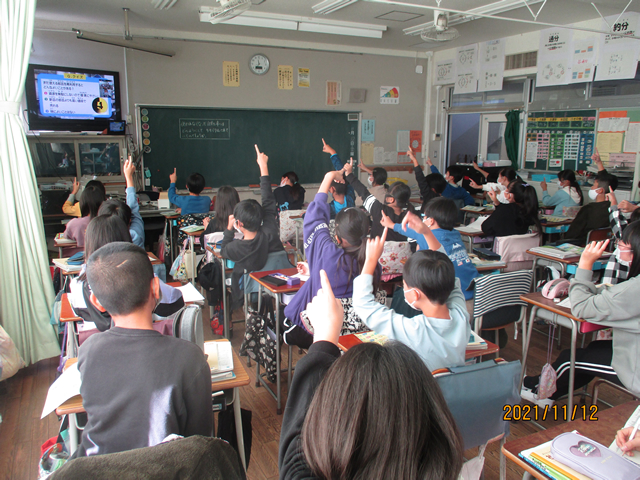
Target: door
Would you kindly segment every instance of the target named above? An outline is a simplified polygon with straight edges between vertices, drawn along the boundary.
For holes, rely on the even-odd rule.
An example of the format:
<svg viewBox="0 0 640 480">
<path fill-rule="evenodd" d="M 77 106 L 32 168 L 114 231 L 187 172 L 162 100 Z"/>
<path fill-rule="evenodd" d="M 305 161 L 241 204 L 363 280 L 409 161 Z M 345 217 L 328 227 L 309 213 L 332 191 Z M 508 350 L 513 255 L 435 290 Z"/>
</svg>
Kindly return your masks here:
<svg viewBox="0 0 640 480">
<path fill-rule="evenodd" d="M 478 154 L 482 156 L 483 161 L 487 161 L 494 162 L 500 160 L 508 160 L 506 145 L 504 138 L 507 122 L 506 117 L 504 113 L 494 113 L 490 114 L 482 114 L 480 124 L 480 138 Z"/>
</svg>

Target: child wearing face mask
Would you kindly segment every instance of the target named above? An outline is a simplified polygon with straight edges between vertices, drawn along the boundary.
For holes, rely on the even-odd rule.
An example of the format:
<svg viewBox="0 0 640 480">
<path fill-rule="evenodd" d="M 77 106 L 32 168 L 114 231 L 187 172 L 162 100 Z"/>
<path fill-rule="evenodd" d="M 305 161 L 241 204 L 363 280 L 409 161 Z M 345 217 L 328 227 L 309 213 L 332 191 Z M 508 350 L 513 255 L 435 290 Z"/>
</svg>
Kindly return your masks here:
<svg viewBox="0 0 640 480">
<path fill-rule="evenodd" d="M 465 206 L 470 205 L 474 205 L 475 203 L 474 199 L 468 191 L 462 187 L 458 185 L 463 178 L 463 173 L 459 166 L 455 165 L 451 165 L 446 169 L 444 177 L 447 182 L 446 189 L 442 192 L 442 196 L 447 198 L 463 200 Z M 440 174 L 439 170 L 434 166 L 429 158 L 427 158 L 427 165 L 429 166 L 432 173 Z"/>
<path fill-rule="evenodd" d="M 504 194 L 509 184 L 517 179 L 520 179 L 515 170 L 510 167 L 506 167 L 499 171 L 497 183 L 489 182 L 482 185 L 477 184 L 474 180 L 470 180 L 470 186 L 475 189 L 481 189 L 486 192 L 496 192 L 496 196 L 492 203 L 497 204 L 501 203 L 506 204 L 510 202 L 505 198 Z M 489 173 L 479 168 L 475 162 L 474 164 L 474 168 L 483 174 L 486 178 L 489 174 Z"/>
<path fill-rule="evenodd" d="M 297 175 L 293 170 L 282 174 L 280 186 L 276 188 L 273 192 L 278 207 L 278 211 L 291 210 L 298 210 L 303 207 L 304 203 L 305 190 L 299 182 L 299 179 Z"/>
<path fill-rule="evenodd" d="M 397 340 L 413 349 L 422 358 L 431 372 L 435 369 L 465 365 L 465 350 L 470 334 L 469 316 L 459 281 L 455 276 L 454 266 L 441 245 L 429 228 L 414 215 L 407 215 L 403 223 L 424 236 L 430 249 L 418 251 L 409 258 L 403 269 L 403 285 L 405 301 L 414 309 L 418 310 L 422 313 L 410 319 L 375 301 L 373 283 L 373 276 L 378 266 L 378 261 L 383 251 L 387 227 L 381 237 L 373 237 L 367 241 L 366 258 L 361 274 L 354 280 L 353 291 L 353 304 L 356 313 L 368 327 L 392 340 Z"/>
<path fill-rule="evenodd" d="M 613 235 L 617 239 L 617 243 L 614 255 L 610 257 L 606 266 L 601 283 L 615 285 L 627 279 L 630 265 L 630 261 L 626 260 L 632 246 L 622 240 L 622 233 L 628 225 L 640 219 L 640 209 L 634 210 L 628 222 L 620 213 L 616 196 L 612 191 L 606 196 L 610 202 L 609 213 L 609 217 Z"/>
<path fill-rule="evenodd" d="M 481 225 L 482 230 L 486 235 L 497 236 L 505 236 L 526 234 L 531 226 L 535 226 L 538 232 L 541 232 L 541 227 L 538 215 L 538 198 L 534 187 L 519 180 L 510 183 L 505 192 L 504 195 L 508 203 L 498 203 L 494 211 Z M 493 191 L 489 191 L 489 196 L 495 201 L 497 194 Z"/>
<path fill-rule="evenodd" d="M 363 163 L 359 163 L 359 167 L 368 174 L 367 183 L 368 181 L 369 191 L 376 199 L 382 203 L 384 203 L 384 199 L 388 189 L 388 185 L 386 183 L 388 176 L 387 171 L 381 167 L 376 167 L 372 169 L 368 167 Z"/>
<path fill-rule="evenodd" d="M 600 171 L 596 176 L 594 183 L 589 192 L 589 196 L 592 202 L 583 206 L 565 234 L 565 239 L 584 245 L 589 231 L 596 229 L 609 227 L 609 209 L 610 203 L 606 196 L 607 194 L 616 189 L 618 182 L 617 177 L 604 171 Z"/>
<path fill-rule="evenodd" d="M 548 185 L 544 179 L 540 184 L 543 194 L 542 201 L 544 205 L 549 207 L 554 206 L 554 215 L 562 215 L 564 207 L 582 206 L 584 201 L 582 192 L 580 186 L 576 180 L 575 174 L 572 170 L 566 169 L 558 173 L 558 182 L 557 180 L 558 190 L 552 197 L 548 192 Z"/>
</svg>

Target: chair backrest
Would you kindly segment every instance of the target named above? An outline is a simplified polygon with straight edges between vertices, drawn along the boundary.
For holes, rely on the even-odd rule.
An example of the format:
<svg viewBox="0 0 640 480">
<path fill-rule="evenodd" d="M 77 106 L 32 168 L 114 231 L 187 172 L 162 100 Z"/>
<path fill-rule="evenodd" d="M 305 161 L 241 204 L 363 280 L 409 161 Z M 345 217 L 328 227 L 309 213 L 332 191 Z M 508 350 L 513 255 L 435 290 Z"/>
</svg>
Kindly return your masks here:
<svg viewBox="0 0 640 480">
<path fill-rule="evenodd" d="M 496 237 L 494 241 L 493 251 L 501 256 L 503 261 L 507 263 L 506 272 L 525 269 L 531 269 L 533 264 L 533 256 L 525 252 L 529 249 L 540 245 L 540 235 L 537 233 L 528 233 L 521 235 L 514 235 L 502 237 Z"/>
<path fill-rule="evenodd" d="M 379 262 L 382 268 L 382 275 L 387 275 L 402 274 L 404 265 L 412 253 L 410 245 L 408 241 L 399 242 L 393 241 L 386 241 L 384 245 L 383 252 L 379 260 Z"/>
<path fill-rule="evenodd" d="M 521 367 L 520 361 L 508 362 L 492 360 L 467 366 L 450 368 L 447 373 L 435 375 L 450 410 L 462 435 L 464 443 L 464 450 L 482 445 L 502 434 L 509 435 L 509 422 L 504 420 L 504 405 L 516 405 L 520 403 L 519 386 Z"/>
<path fill-rule="evenodd" d="M 302 235 L 302 225 L 300 222 L 301 219 L 296 218 L 294 219 L 290 217 L 300 217 L 306 210 L 299 209 L 301 210 L 284 210 L 279 213 L 280 221 L 280 241 L 285 242 L 295 239 L 296 231 L 299 231 Z"/>
<path fill-rule="evenodd" d="M 204 350 L 204 343 L 201 308 L 196 305 L 187 305 L 176 314 L 173 323 L 173 337 L 180 338 L 195 343 L 202 350 Z"/>
<path fill-rule="evenodd" d="M 502 307 L 513 305 L 525 306 L 527 303 L 520 300 L 520 296 L 530 292 L 533 275 L 533 271 L 529 270 L 521 270 L 519 271 L 482 276 L 474 278 L 474 294 L 473 317 L 476 318 Z"/>
<path fill-rule="evenodd" d="M 269 253 L 267 261 L 263 268 L 257 271 L 266 271 L 284 269 L 293 267 L 288 258 L 286 251 L 281 251 Z M 249 275 L 250 271 L 244 274 L 244 292 L 247 294 L 258 292 L 258 283 L 253 280 Z"/>
<path fill-rule="evenodd" d="M 613 238 L 612 237 L 612 230 L 610 227 L 601 228 L 588 231 L 586 243 L 588 244 L 593 241 L 601 241 Z"/>
</svg>

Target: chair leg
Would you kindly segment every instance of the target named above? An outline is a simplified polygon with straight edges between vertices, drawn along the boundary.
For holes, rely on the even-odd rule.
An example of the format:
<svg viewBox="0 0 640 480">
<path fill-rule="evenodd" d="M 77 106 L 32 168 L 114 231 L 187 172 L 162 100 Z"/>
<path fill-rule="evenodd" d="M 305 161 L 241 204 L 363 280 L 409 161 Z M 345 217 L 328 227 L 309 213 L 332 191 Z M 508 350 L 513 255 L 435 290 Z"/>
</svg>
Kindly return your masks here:
<svg viewBox="0 0 640 480">
<path fill-rule="evenodd" d="M 500 480 L 506 480 L 506 459 L 504 453 L 502 452 L 502 448 L 506 442 L 506 435 L 501 439 L 500 444 Z"/>
</svg>

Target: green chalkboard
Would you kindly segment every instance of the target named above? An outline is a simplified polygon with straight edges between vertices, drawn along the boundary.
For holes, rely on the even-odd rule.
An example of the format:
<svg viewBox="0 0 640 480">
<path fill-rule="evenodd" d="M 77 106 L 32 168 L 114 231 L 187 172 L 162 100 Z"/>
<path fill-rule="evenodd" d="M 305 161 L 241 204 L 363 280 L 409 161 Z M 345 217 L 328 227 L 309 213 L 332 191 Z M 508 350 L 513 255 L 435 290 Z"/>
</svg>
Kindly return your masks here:
<svg viewBox="0 0 640 480">
<path fill-rule="evenodd" d="M 256 161 L 255 143 L 269 157 L 269 169 L 272 183 L 278 183 L 282 174 L 291 170 L 297 172 L 301 183 L 320 183 L 326 171 L 333 169 L 328 154 L 322 152 L 322 137 L 335 149 L 343 160 L 358 156 L 358 113 L 315 111 L 227 109 L 179 107 L 139 106 L 143 151 L 144 166 L 150 170 L 152 185 L 168 187 L 170 174 L 176 166 L 178 175 L 177 186 L 183 189 L 189 173 L 198 172 L 204 175 L 207 186 L 216 187 L 223 185 L 243 186 L 259 183 L 259 171 Z"/>
</svg>

